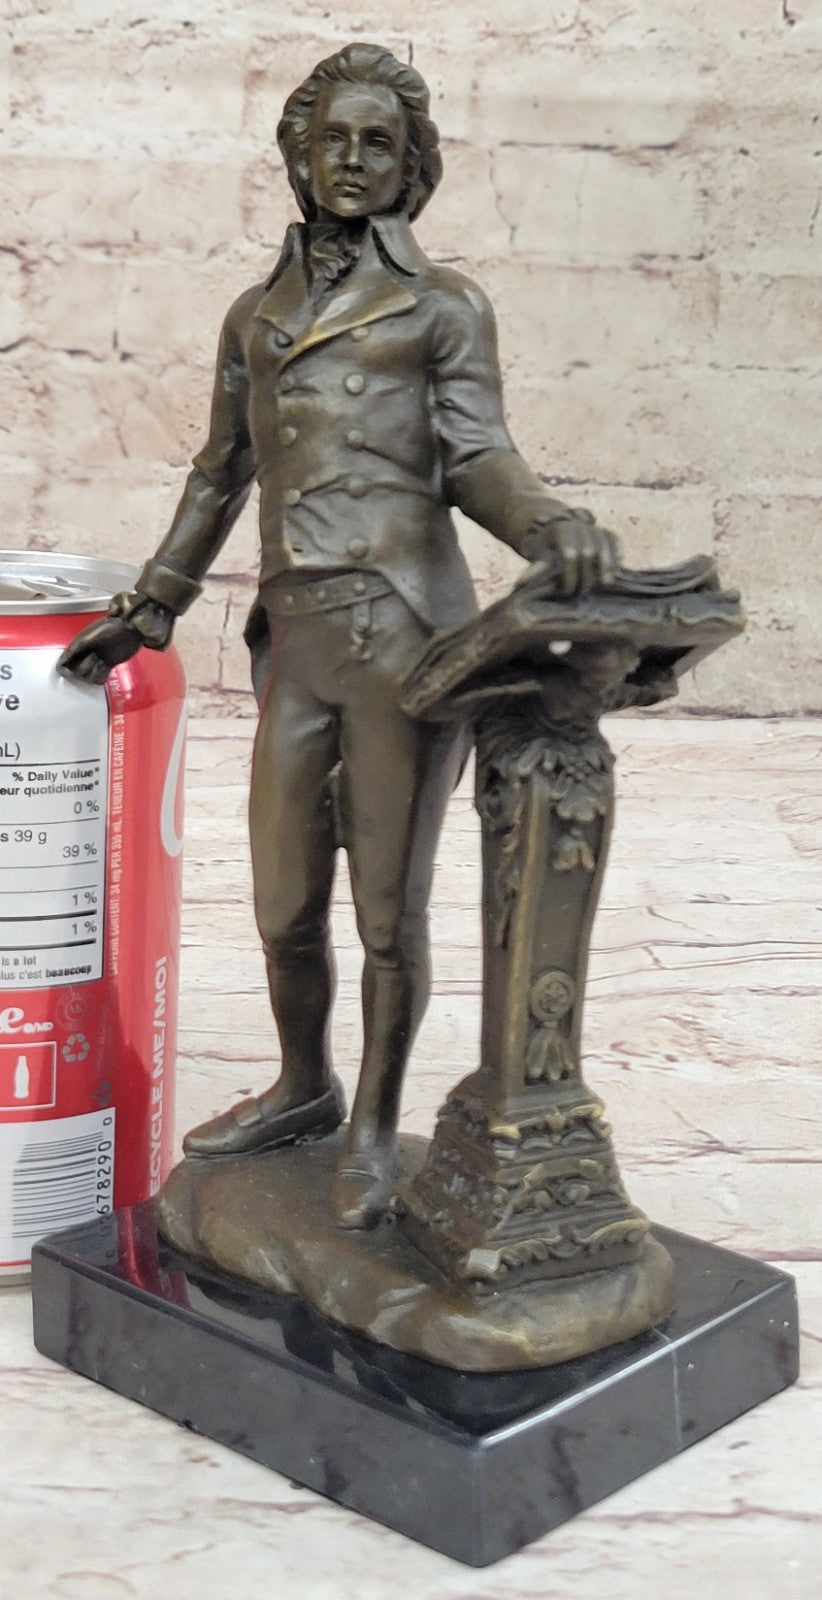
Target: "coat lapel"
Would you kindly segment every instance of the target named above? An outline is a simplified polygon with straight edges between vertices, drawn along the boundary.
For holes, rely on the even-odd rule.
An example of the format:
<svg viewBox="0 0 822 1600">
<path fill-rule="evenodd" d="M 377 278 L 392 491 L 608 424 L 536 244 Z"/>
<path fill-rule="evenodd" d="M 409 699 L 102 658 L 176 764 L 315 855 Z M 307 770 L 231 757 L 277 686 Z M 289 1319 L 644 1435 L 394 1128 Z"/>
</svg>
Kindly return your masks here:
<svg viewBox="0 0 822 1600">
<path fill-rule="evenodd" d="M 309 295 L 303 259 L 301 230 L 295 224 L 287 254 L 285 249 L 256 313 L 269 322 L 291 343 L 283 348 L 279 361 L 284 365 L 309 348 L 358 327 L 411 309 L 417 304 L 417 295 L 385 265 L 370 233 L 366 239 L 360 260 L 334 293 L 315 314 Z"/>
<path fill-rule="evenodd" d="M 292 224 L 288 229 L 280 259 L 266 283 L 266 291 L 257 309 L 256 315 L 266 320 L 293 343 L 299 332 L 309 326 L 314 315 L 309 295 L 303 259 L 301 229 L 299 224 Z"/>
</svg>

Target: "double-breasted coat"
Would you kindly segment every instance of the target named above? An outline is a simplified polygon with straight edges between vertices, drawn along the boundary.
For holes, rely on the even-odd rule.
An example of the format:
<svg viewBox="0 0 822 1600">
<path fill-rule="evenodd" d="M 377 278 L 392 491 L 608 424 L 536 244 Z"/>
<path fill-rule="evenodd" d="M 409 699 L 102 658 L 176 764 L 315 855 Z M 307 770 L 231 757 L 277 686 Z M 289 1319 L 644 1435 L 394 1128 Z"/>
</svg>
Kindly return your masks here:
<svg viewBox="0 0 822 1600">
<path fill-rule="evenodd" d="M 415 724 L 400 710 L 400 684 L 434 630 L 460 623 L 476 610 L 472 584 L 450 514 L 455 505 L 529 558 L 548 542 L 542 526 L 567 509 L 552 499 L 516 451 L 505 425 L 493 314 L 481 291 L 459 273 L 427 260 L 404 218 L 376 217 L 366 227 L 357 264 L 318 305 L 311 297 L 303 225 L 289 227 L 280 259 L 269 279 L 243 293 L 228 312 L 221 334 L 208 441 L 197 457 L 169 534 L 140 576 L 138 591 L 180 613 L 193 598 L 256 478 L 260 487 L 261 591 L 246 634 L 266 670 L 257 680 L 262 706 L 252 771 L 251 835 L 257 917 L 268 959 L 272 1003 L 283 1044 L 283 1072 L 314 1083 L 327 1049 L 326 1023 L 332 987 L 327 917 L 336 842 L 328 776 L 339 770 L 340 811 L 366 965 L 364 979 L 366 1054 L 361 1082 L 397 1084 L 428 988 L 426 912 L 437 836 L 462 752 L 460 730 Z M 368 637 L 349 649 L 352 607 L 284 618 L 278 612 L 284 584 L 325 578 L 353 573 L 352 588 L 383 587 L 370 609 Z"/>
<path fill-rule="evenodd" d="M 202 578 L 230 530 L 256 475 L 260 487 L 261 587 L 292 570 L 349 567 L 381 573 L 429 628 L 442 628 L 463 621 L 475 606 L 470 579 L 449 511 L 454 505 L 524 555 L 534 557 L 546 542 L 538 529 L 567 508 L 552 498 L 516 450 L 505 425 L 493 313 L 482 292 L 460 273 L 431 262 L 420 249 L 404 217 L 372 218 L 357 265 L 317 311 L 311 302 L 303 257 L 303 225 L 289 227 L 281 256 L 270 278 L 244 292 L 228 311 L 220 339 L 208 442 L 197 457 L 170 532 L 141 575 L 137 590 L 179 612 L 197 595 Z"/>
</svg>

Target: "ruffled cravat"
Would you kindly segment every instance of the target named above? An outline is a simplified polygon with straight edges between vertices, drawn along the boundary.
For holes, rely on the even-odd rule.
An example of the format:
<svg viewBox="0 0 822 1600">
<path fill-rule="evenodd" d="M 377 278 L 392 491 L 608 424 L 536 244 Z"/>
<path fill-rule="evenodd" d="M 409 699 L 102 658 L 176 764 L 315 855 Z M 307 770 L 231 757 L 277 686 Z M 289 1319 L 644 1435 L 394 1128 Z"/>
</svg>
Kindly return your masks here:
<svg viewBox="0 0 822 1600">
<path fill-rule="evenodd" d="M 334 286 L 354 265 L 359 258 L 365 227 L 364 223 L 324 222 L 307 225 L 307 247 L 306 256 L 312 288 L 315 293 L 321 293 Z"/>
</svg>

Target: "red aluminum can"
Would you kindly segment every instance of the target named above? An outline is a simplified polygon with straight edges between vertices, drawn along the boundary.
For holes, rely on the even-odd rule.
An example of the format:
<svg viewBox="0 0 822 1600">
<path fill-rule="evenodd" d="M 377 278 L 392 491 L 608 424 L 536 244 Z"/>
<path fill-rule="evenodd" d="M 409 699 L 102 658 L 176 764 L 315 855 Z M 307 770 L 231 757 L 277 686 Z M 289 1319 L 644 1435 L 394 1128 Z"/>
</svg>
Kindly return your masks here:
<svg viewBox="0 0 822 1600">
<path fill-rule="evenodd" d="M 134 587 L 134 569 L 92 558 L 13 551 L 0 556 L 0 1278 L 25 1277 L 33 1243 L 40 1237 L 155 1194 L 169 1170 L 172 1147 L 181 888 L 182 784 L 185 726 L 185 677 L 178 653 L 145 651 L 113 671 L 104 687 L 76 684 L 57 675 L 56 662 L 65 645 L 96 615 L 105 615 L 111 594 Z"/>
</svg>

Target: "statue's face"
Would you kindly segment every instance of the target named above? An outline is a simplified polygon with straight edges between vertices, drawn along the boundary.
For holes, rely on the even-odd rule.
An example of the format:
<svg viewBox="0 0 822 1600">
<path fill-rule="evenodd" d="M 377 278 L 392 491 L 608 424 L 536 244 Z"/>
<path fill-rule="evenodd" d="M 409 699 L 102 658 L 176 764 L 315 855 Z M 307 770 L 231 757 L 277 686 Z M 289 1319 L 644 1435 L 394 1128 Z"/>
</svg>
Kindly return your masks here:
<svg viewBox="0 0 822 1600">
<path fill-rule="evenodd" d="M 339 218 L 355 219 L 389 211 L 398 200 L 403 184 L 407 131 L 406 114 L 398 98 L 391 90 L 377 85 L 343 84 L 322 90 L 312 113 L 307 177 L 317 210 Z"/>
</svg>

